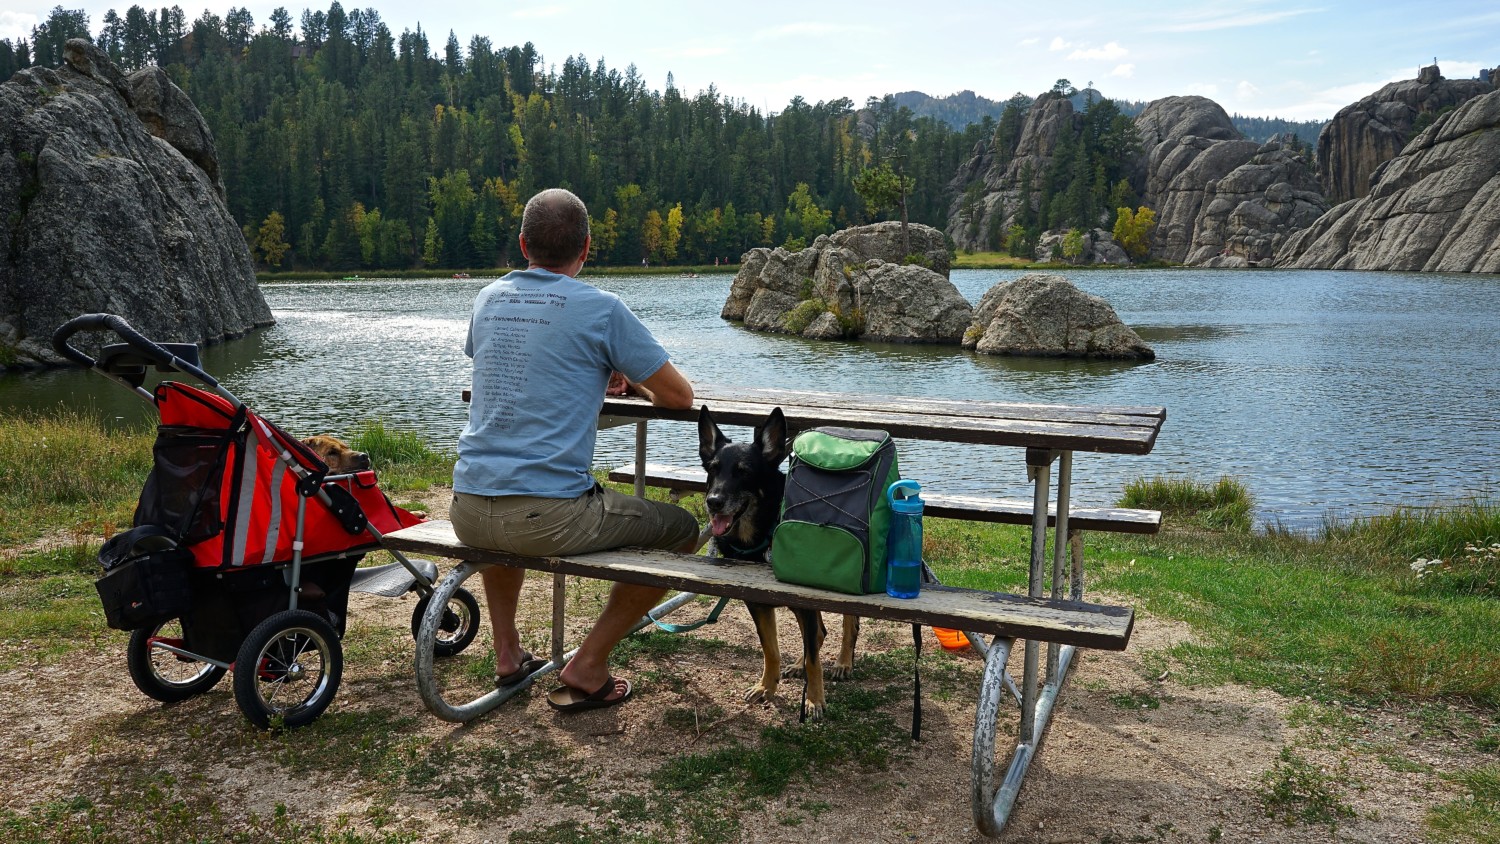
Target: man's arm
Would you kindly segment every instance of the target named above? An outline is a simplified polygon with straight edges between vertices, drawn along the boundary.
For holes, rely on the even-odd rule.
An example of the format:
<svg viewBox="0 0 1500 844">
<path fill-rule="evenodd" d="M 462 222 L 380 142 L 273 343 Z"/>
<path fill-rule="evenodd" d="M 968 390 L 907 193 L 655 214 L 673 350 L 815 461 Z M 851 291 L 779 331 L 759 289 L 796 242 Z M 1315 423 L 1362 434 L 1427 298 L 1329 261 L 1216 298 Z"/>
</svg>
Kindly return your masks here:
<svg viewBox="0 0 1500 844">
<path fill-rule="evenodd" d="M 641 383 L 633 385 L 637 391 L 649 400 L 653 405 L 670 409 L 691 409 L 694 405 L 694 393 L 690 383 L 669 360 Z"/>
</svg>

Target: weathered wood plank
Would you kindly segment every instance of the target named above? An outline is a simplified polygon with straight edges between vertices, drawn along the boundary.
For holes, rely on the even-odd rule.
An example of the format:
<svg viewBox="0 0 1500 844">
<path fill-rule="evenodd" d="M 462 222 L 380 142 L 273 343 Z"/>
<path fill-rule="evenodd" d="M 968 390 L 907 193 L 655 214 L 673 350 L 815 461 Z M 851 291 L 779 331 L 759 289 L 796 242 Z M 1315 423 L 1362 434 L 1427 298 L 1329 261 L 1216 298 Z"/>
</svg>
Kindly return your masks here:
<svg viewBox="0 0 1500 844">
<path fill-rule="evenodd" d="M 1022 525 L 1029 525 L 1032 521 L 1032 504 L 1028 501 L 923 492 L 924 515 L 930 517 Z M 1122 508 L 1075 508 L 1070 510 L 1069 526 L 1076 529 L 1138 534 L 1154 534 L 1160 532 L 1161 516 L 1160 511 Z M 649 462 L 646 466 L 645 480 L 647 485 L 692 492 L 703 492 L 706 488 L 706 475 L 702 470 Z M 633 483 L 635 467 L 627 465 L 612 469 L 607 476 L 609 480 L 621 483 Z M 1055 526 L 1056 508 L 1054 504 L 1049 511 L 1048 526 Z"/>
<path fill-rule="evenodd" d="M 796 431 L 824 425 L 837 425 L 882 429 L 899 438 L 1121 454 L 1148 454 L 1160 429 L 1160 420 L 1134 425 L 1098 424 L 1085 422 L 922 414 L 882 409 L 805 406 L 779 402 L 791 430 Z M 688 422 L 697 421 L 698 409 L 670 410 L 651 406 L 645 399 L 633 397 L 606 397 L 600 415 L 646 419 L 665 419 Z M 707 402 L 720 423 L 752 426 L 762 421 L 772 404 L 712 400 Z"/>
<path fill-rule="evenodd" d="M 902 600 L 883 595 L 850 595 L 778 582 L 767 565 L 640 549 L 624 549 L 567 557 L 531 557 L 468 547 L 458 542 L 448 521 L 430 521 L 384 535 L 383 545 L 402 551 L 664 588 L 753 601 L 964 630 L 977 633 L 1032 639 L 1109 650 L 1124 650 L 1133 628 L 1133 609 L 946 587 L 928 587 L 916 599 Z"/>
<path fill-rule="evenodd" d="M 1165 419 L 1165 408 L 1158 406 L 1092 406 L 998 402 L 904 396 L 877 395 L 714 385 L 696 385 L 695 394 L 700 403 L 714 400 L 764 404 L 773 406 L 785 403 L 804 406 L 855 409 L 878 409 L 934 415 L 1083 422 L 1127 425 L 1156 424 Z"/>
</svg>

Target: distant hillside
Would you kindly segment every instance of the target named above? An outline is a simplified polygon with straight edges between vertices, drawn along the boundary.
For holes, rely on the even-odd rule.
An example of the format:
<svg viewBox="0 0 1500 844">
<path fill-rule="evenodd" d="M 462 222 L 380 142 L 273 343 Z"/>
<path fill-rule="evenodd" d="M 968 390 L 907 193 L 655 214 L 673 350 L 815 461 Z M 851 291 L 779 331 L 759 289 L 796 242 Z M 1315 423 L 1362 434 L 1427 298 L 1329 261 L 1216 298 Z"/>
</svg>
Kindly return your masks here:
<svg viewBox="0 0 1500 844">
<path fill-rule="evenodd" d="M 918 91 L 910 91 L 894 94 L 896 105 L 908 107 L 917 117 L 927 116 L 939 120 L 958 131 L 969 125 L 982 122 L 986 116 L 998 121 L 1006 102 L 992 100 L 979 96 L 969 89 L 938 99 Z"/>
<path fill-rule="evenodd" d="M 1005 101 L 990 100 L 970 90 L 966 90 L 941 98 L 936 98 L 919 91 L 908 91 L 893 95 L 896 105 L 908 107 L 916 116 L 932 117 L 958 130 L 989 117 L 997 122 L 1005 106 Z M 1313 145 L 1327 120 L 1296 121 L 1273 117 L 1256 117 L 1234 114 L 1230 117 L 1235 127 L 1248 139 L 1262 143 L 1277 134 L 1294 133 L 1305 143 Z M 1115 104 L 1123 114 L 1133 117 L 1145 109 L 1147 102 L 1115 100 Z M 1076 110 L 1083 110 L 1089 93 L 1097 100 L 1105 95 L 1095 90 L 1084 89 L 1077 92 L 1070 98 Z"/>
</svg>

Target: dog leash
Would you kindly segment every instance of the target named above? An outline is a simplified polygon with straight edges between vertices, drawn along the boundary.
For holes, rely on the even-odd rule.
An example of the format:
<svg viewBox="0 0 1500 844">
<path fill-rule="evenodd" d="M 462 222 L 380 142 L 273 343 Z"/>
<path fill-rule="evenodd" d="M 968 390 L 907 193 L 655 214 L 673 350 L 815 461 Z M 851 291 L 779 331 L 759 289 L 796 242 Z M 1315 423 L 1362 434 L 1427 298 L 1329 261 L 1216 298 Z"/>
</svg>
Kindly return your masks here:
<svg viewBox="0 0 1500 844">
<path fill-rule="evenodd" d="M 693 631 L 705 625 L 716 623 L 722 611 L 729 601 L 729 597 L 721 597 L 706 618 L 696 622 L 679 624 L 661 621 L 648 611 L 645 616 L 658 628 L 669 633 L 680 633 Z M 710 551 L 708 557 L 717 557 L 716 551 Z"/>
<path fill-rule="evenodd" d="M 705 619 L 690 623 L 678 624 L 660 621 L 649 612 L 645 615 L 655 626 L 666 632 L 673 633 L 680 633 L 695 630 L 707 624 L 717 623 L 721 612 L 728 603 L 730 599 L 726 597 L 721 597 Z"/>
</svg>

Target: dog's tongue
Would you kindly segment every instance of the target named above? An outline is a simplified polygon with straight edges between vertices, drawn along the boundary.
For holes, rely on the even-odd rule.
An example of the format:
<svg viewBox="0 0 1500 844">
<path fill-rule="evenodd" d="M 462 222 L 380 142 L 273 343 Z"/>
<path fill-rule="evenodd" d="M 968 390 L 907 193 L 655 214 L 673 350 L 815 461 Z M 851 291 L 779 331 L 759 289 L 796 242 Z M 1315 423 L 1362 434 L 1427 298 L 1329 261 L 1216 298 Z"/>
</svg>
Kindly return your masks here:
<svg viewBox="0 0 1500 844">
<path fill-rule="evenodd" d="M 722 536 L 729 531 L 733 524 L 733 518 L 725 514 L 710 514 L 710 530 L 714 536 Z"/>
</svg>

